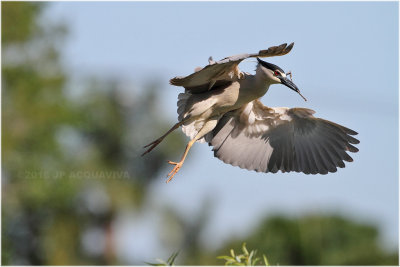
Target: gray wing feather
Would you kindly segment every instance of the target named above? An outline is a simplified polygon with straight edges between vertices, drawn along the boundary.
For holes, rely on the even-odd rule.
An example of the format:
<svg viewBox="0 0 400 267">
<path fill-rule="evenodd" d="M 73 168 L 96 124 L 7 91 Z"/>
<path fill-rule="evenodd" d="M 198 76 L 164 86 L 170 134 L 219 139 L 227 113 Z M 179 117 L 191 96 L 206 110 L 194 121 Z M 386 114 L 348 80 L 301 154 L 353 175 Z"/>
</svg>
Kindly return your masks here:
<svg viewBox="0 0 400 267">
<path fill-rule="evenodd" d="M 210 61 L 210 64 L 201 69 L 198 69 L 193 73 L 185 77 L 180 76 L 172 78 L 170 81 L 170 85 L 183 86 L 187 90 L 193 93 L 199 93 L 207 91 L 213 88 L 218 88 L 222 86 L 228 86 L 233 81 L 238 80 L 240 71 L 237 66 L 244 60 L 250 57 L 268 57 L 285 55 L 290 52 L 294 44 L 293 42 L 288 46 L 286 43 L 279 46 L 274 46 L 265 50 L 261 50 L 257 53 L 251 54 L 242 54 L 228 57 L 216 62 Z"/>
<path fill-rule="evenodd" d="M 255 55 L 253 54 L 249 56 L 253 57 L 263 57 L 282 56 L 288 54 L 292 49 L 294 45 L 293 41 L 290 45 L 288 45 L 285 43 L 281 45 L 271 47 L 265 50 L 260 50 L 258 54 Z"/>
<path fill-rule="evenodd" d="M 221 63 L 217 62 L 211 65 L 208 65 L 200 70 L 189 75 L 190 76 L 182 77 L 179 76 L 171 79 L 170 82 L 171 85 L 182 86 L 189 90 L 193 87 L 208 85 L 212 80 L 221 80 L 221 77 L 226 78 L 229 72 L 231 72 L 233 68 L 237 66 L 244 59 L 233 61 L 225 62 Z"/>
<path fill-rule="evenodd" d="M 271 110 L 276 110 L 262 106 L 258 100 L 252 104 L 254 114 L 258 114 L 257 123 L 266 123 L 269 127 L 263 128 L 268 130 L 256 133 L 245 128 L 255 127 L 240 120 L 244 109 L 227 113 L 222 117 L 214 130 L 206 136 L 206 140 L 213 148 L 214 156 L 226 163 L 250 170 L 275 173 L 279 171 L 284 172 L 302 172 L 308 174 L 324 174 L 337 171 L 337 167 L 345 167 L 344 161 L 350 162 L 354 160 L 346 152 L 355 152 L 359 150 L 351 144 L 359 144 L 358 140 L 350 135 L 356 135 L 356 132 L 340 125 L 326 120 L 314 117 L 312 110 L 299 108 L 289 109 L 283 114 L 290 117 L 282 117 L 282 108 L 278 108 L 275 120 L 275 126 L 271 121 Z M 262 116 L 263 112 L 270 117 Z"/>
</svg>

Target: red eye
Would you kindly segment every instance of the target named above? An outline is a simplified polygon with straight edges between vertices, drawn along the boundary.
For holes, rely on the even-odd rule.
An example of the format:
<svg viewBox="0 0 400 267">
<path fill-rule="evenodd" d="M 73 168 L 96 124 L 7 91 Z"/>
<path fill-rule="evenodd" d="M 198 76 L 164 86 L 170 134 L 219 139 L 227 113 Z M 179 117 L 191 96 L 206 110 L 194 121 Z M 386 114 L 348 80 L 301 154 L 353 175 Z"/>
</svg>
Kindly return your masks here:
<svg viewBox="0 0 400 267">
<path fill-rule="evenodd" d="M 274 75 L 277 76 L 281 75 L 280 74 L 278 71 L 274 71 Z"/>
</svg>

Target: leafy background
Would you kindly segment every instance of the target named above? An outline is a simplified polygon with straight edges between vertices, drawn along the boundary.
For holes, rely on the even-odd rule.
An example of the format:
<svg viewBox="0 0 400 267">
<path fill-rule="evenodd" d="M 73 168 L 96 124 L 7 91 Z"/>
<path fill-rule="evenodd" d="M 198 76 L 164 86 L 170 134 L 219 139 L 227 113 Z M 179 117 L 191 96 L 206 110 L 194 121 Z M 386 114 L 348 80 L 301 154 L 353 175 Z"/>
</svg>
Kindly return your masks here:
<svg viewBox="0 0 400 267">
<path fill-rule="evenodd" d="M 165 173 L 165 160 L 178 158 L 186 139 L 181 133 L 174 132 L 165 143 L 149 154 L 145 160 L 138 157 L 138 144 L 145 144 L 170 127 L 172 122 L 164 113 L 158 92 L 163 81 L 154 75 L 140 87 L 128 90 L 124 79 L 98 73 L 84 76 L 75 81 L 62 63 L 63 44 L 69 37 L 68 24 L 44 19 L 43 14 L 50 4 L 29 2 L 2 2 L 2 233 L 2 265 L 76 265 L 142 264 L 150 260 L 119 240 L 128 233 L 119 230 L 125 222 L 144 230 L 137 238 L 150 247 L 153 258 L 166 257 L 176 251 L 181 251 L 175 261 L 179 264 L 202 265 L 217 265 L 225 263 L 217 255 L 228 254 L 230 249 L 240 250 L 243 242 L 249 247 L 267 255 L 270 264 L 291 265 L 398 265 L 398 248 L 383 246 L 376 223 L 363 219 L 356 220 L 336 213 L 315 213 L 290 216 L 281 214 L 267 214 L 254 224 L 244 236 L 233 235 L 215 249 L 208 246 L 203 239 L 213 239 L 203 231 L 211 223 L 212 207 L 217 201 L 212 197 L 207 198 L 190 219 L 174 207 L 154 201 L 153 184 L 162 182 L 159 177 Z M 241 217 L 241 209 L 225 219 L 230 220 Z M 160 238 L 155 241 L 148 241 L 149 230 Z M 127 259 L 120 251 L 130 251 L 133 256 Z M 155 228 L 153 220 L 160 222 Z"/>
</svg>

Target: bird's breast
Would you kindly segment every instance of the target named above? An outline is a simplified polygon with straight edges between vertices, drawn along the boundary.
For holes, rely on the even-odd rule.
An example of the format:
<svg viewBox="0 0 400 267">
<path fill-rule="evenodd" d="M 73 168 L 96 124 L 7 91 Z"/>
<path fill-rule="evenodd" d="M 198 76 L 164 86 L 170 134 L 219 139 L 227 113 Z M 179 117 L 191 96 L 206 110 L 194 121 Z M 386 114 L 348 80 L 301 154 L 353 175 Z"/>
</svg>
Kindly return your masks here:
<svg viewBox="0 0 400 267">
<path fill-rule="evenodd" d="M 240 81 L 235 81 L 228 87 L 219 92 L 215 92 L 216 101 L 215 108 L 219 110 L 222 113 L 237 109 L 258 98 L 265 94 L 266 90 L 262 92 L 256 90 L 247 84 Z"/>
</svg>

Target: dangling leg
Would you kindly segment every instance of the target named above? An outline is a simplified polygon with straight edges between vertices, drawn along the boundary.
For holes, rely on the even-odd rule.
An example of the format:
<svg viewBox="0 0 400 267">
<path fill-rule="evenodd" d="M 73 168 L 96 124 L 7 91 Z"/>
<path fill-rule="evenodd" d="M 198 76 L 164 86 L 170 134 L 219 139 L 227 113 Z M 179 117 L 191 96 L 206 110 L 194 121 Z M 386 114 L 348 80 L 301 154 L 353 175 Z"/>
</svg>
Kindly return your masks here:
<svg viewBox="0 0 400 267">
<path fill-rule="evenodd" d="M 180 162 L 176 162 L 168 161 L 168 163 L 175 166 L 171 172 L 167 175 L 168 180 L 165 182 L 167 183 L 172 180 L 172 179 L 174 176 L 180 169 L 181 168 L 188 153 L 193 144 L 198 140 L 194 139 L 190 141 L 189 142 L 186 147 L 183 155 Z"/>
<path fill-rule="evenodd" d="M 177 123 L 169 130 L 162 136 L 156 140 L 149 144 L 143 147 L 146 148 L 150 146 L 150 148 L 145 151 L 141 156 L 143 156 L 148 153 L 152 150 L 160 143 L 161 143 L 166 136 L 179 127 L 183 124 L 183 121 L 181 121 Z"/>
<path fill-rule="evenodd" d="M 211 131 L 216 127 L 219 118 L 215 119 L 211 119 L 204 124 L 204 125 L 194 138 L 188 142 L 183 155 L 180 161 L 181 162 L 176 162 L 168 161 L 168 163 L 175 166 L 171 172 L 167 175 L 168 180 L 165 182 L 167 183 L 172 180 L 172 179 L 176 173 L 180 170 L 190 149 L 195 142 Z"/>
</svg>

